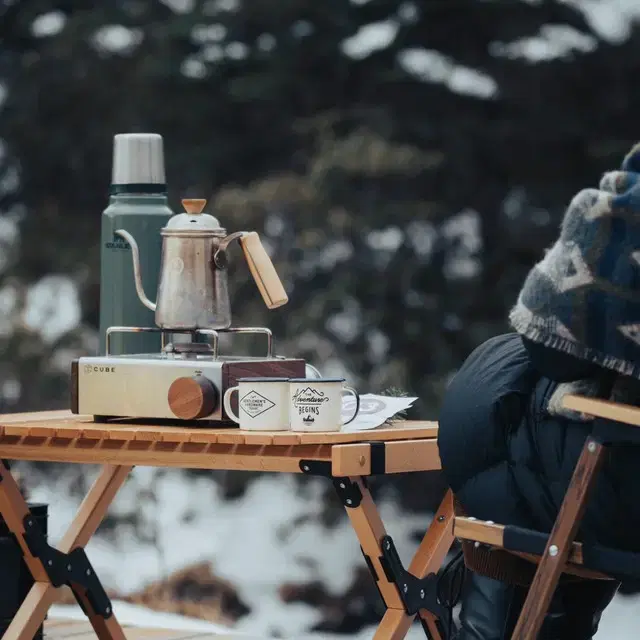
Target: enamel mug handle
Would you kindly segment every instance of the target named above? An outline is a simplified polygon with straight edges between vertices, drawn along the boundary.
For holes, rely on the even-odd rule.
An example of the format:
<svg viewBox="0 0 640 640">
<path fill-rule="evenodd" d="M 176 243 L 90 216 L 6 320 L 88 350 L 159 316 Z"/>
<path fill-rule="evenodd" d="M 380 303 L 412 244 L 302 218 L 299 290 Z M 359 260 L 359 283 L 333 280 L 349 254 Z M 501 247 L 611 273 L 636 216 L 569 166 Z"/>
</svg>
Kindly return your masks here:
<svg viewBox="0 0 640 640">
<path fill-rule="evenodd" d="M 353 416 L 343 423 L 343 426 L 348 424 L 352 422 L 357 416 L 359 412 L 360 402 L 360 397 L 357 391 L 351 387 L 345 386 L 343 389 L 343 393 L 354 396 L 356 400 L 356 405 L 355 410 Z"/>
<path fill-rule="evenodd" d="M 237 392 L 240 388 L 237 386 L 227 389 L 223 397 L 223 404 L 226 414 L 235 422 L 239 424 L 241 419 L 235 414 L 231 408 L 231 396 L 233 392 Z"/>
</svg>

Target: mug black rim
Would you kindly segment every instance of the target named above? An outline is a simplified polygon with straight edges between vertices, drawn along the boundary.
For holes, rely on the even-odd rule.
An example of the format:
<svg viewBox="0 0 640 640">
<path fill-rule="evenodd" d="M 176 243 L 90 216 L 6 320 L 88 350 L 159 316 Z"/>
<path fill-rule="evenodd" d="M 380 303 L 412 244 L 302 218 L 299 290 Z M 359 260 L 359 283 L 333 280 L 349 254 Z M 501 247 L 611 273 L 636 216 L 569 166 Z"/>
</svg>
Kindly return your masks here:
<svg viewBox="0 0 640 640">
<path fill-rule="evenodd" d="M 346 378 L 291 378 L 288 382 L 297 383 L 307 383 L 312 384 L 327 383 L 346 382 Z"/>
<path fill-rule="evenodd" d="M 260 382 L 288 382 L 290 378 L 286 378 L 256 377 L 247 377 L 245 378 L 238 378 L 237 381 L 238 383 L 245 382 L 253 383 Z"/>
</svg>

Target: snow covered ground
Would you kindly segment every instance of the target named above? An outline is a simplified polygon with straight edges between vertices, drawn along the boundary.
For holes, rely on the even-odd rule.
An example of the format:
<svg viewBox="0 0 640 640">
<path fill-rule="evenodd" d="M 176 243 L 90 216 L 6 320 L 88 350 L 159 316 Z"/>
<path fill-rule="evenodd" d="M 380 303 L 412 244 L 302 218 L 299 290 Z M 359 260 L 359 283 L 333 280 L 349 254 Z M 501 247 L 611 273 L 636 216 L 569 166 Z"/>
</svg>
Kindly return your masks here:
<svg viewBox="0 0 640 640">
<path fill-rule="evenodd" d="M 342 637 L 328 634 L 310 634 L 309 630 L 321 617 L 319 610 L 304 604 L 286 604 L 280 599 L 279 590 L 284 583 L 306 583 L 319 580 L 330 593 L 340 594 L 349 586 L 355 567 L 361 566 L 362 560 L 355 534 L 345 518 L 332 528 L 322 526 L 319 517 L 326 481 L 317 478 L 302 491 L 291 475 L 269 475 L 256 478 L 242 499 L 224 500 L 217 484 L 206 476 L 194 478 L 179 470 L 160 471 L 141 467 L 136 468 L 116 499 L 111 513 L 121 517 L 123 524 L 94 537 L 86 549 L 105 586 L 125 595 L 190 564 L 210 560 L 215 574 L 233 584 L 242 600 L 251 607 L 251 613 L 241 619 L 233 629 L 237 633 L 325 640 Z M 32 500 L 50 504 L 50 535 L 52 542 L 58 541 L 81 500 L 70 491 L 74 480 L 70 475 L 52 483 L 31 470 L 28 480 Z M 172 614 L 154 612 L 123 602 L 116 602 L 115 609 L 125 624 L 229 633 L 225 627 Z M 598 640 L 636 638 L 640 620 L 640 597 L 618 597 L 605 614 Z M 382 516 L 406 563 L 415 550 L 416 543 L 411 540 L 411 533 L 428 524 L 426 516 L 402 514 L 391 496 L 378 502 Z M 62 617 L 81 615 L 74 607 L 56 606 L 51 615 Z M 373 637 L 373 627 L 348 637 L 358 640 Z M 129 523 L 135 513 L 141 517 L 141 523 L 136 532 Z M 409 638 L 425 637 L 417 626 Z"/>
<path fill-rule="evenodd" d="M 184 616 L 168 613 L 152 611 L 146 608 L 121 601 L 113 601 L 114 611 L 122 625 L 172 630 L 181 630 L 207 633 L 236 634 L 236 632 L 224 626 Z M 77 605 L 55 605 L 50 609 L 48 617 L 54 619 L 85 620 L 86 616 Z"/>
<path fill-rule="evenodd" d="M 284 583 L 305 584 L 315 581 L 321 582 L 330 594 L 341 595 L 352 582 L 354 568 L 362 566 L 362 558 L 356 537 L 345 517 L 333 528 L 325 528 L 318 519 L 324 503 L 321 495 L 328 485 L 321 479 L 313 480 L 303 491 L 292 476 L 278 475 L 260 477 L 251 484 L 245 496 L 237 500 L 224 500 L 217 485 L 207 477 L 194 478 L 177 469 L 162 473 L 154 469 L 138 467 L 115 500 L 111 513 L 122 518 L 124 522 L 111 531 L 95 536 L 87 547 L 87 551 L 105 586 L 126 595 L 189 565 L 209 560 L 216 576 L 229 581 L 237 590 L 239 597 L 251 607 L 251 613 L 239 620 L 236 629 L 245 633 L 270 633 L 299 638 L 323 618 L 318 610 L 305 604 L 286 604 L 280 599 L 279 590 Z M 76 511 L 80 498 L 71 496 L 71 476 L 52 483 L 31 473 L 29 479 L 31 500 L 47 502 L 50 506 L 49 530 L 52 543 L 58 540 Z M 429 524 L 425 516 L 403 515 L 392 499 L 380 503 L 381 514 L 403 558 L 408 559 L 417 546 L 411 539 L 412 532 Z M 136 533 L 128 523 L 136 514 L 143 520 Z"/>
<path fill-rule="evenodd" d="M 219 625 L 177 615 L 157 612 L 123 602 L 115 601 L 114 609 L 121 623 L 141 627 L 216 633 L 237 634 L 240 640 L 243 636 L 240 631 L 229 629 Z M 626 598 L 619 597 L 615 599 L 606 612 L 600 629 L 596 636 L 596 640 L 631 640 L 638 637 L 636 630 L 640 621 L 640 597 Z M 78 607 L 55 605 L 50 612 L 49 618 L 84 619 L 84 615 Z M 307 634 L 303 636 L 295 635 L 296 640 L 341 640 L 346 637 L 329 634 Z M 349 640 L 368 640 L 373 637 L 374 627 L 363 629 L 360 633 L 348 636 Z M 419 626 L 415 625 L 407 636 L 407 640 L 424 639 L 424 634 Z"/>
</svg>

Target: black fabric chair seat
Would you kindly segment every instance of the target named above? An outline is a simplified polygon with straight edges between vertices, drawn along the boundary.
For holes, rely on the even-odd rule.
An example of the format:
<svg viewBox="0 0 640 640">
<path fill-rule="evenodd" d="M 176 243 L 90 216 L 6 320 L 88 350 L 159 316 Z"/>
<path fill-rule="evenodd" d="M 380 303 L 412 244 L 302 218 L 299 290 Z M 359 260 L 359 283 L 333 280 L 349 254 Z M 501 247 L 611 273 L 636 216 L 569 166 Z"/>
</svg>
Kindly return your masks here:
<svg viewBox="0 0 640 640">
<path fill-rule="evenodd" d="M 607 419 L 602 419 L 598 418 L 594 422 L 592 433 L 592 437 L 603 444 L 608 445 L 640 445 L 640 427 L 633 427 L 627 424 Z"/>
<path fill-rule="evenodd" d="M 640 553 L 624 551 L 590 543 L 582 543 L 582 567 L 605 574 L 616 580 L 621 581 L 629 579 L 640 579 Z M 522 528 L 509 525 L 504 527 L 504 549 L 508 551 L 527 553 L 539 556 L 543 554 L 549 537 L 547 533 Z"/>
</svg>

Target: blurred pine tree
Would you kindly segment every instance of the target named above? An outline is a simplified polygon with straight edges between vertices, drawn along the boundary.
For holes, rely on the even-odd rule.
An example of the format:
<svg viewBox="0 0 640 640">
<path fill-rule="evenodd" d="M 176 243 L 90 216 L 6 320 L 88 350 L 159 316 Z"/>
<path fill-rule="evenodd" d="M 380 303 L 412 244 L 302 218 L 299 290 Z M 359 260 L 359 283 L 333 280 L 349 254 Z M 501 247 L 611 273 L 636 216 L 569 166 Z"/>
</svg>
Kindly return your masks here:
<svg viewBox="0 0 640 640">
<path fill-rule="evenodd" d="M 635 138 L 640 34 L 633 22 L 616 41 L 566 1 L 407 0 L 333 1 L 288 0 L 123 0 L 97 3 L 41 1 L 5 2 L 0 12 L 0 77 L 6 93 L 0 116 L 4 179 L 0 205 L 5 221 L 20 210 L 20 245 L 11 242 L 0 278 L 0 302 L 13 292 L 5 317 L 13 319 L 0 337 L 0 376 L 16 379 L 22 390 L 9 409 L 66 407 L 66 361 L 88 345 L 97 324 L 99 215 L 107 200 L 113 134 L 125 131 L 155 130 L 165 137 L 168 175 L 174 207 L 184 194 L 210 196 L 210 207 L 229 229 L 251 228 L 264 234 L 290 290 L 290 305 L 267 313 L 237 253 L 233 260 L 234 322 L 272 326 L 280 353 L 301 354 L 327 370 L 344 369 L 361 390 L 379 391 L 394 385 L 422 398 L 415 414 L 434 416 L 449 375 L 476 344 L 506 328 L 507 312 L 528 269 L 554 238 L 562 211 L 574 191 L 597 180 L 600 172 L 615 165 Z M 20 319 L 26 287 L 50 273 L 69 275 L 79 286 L 83 326 L 48 343 Z"/>
</svg>

